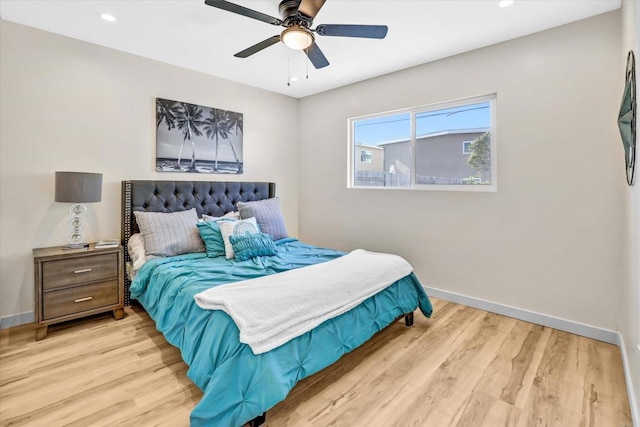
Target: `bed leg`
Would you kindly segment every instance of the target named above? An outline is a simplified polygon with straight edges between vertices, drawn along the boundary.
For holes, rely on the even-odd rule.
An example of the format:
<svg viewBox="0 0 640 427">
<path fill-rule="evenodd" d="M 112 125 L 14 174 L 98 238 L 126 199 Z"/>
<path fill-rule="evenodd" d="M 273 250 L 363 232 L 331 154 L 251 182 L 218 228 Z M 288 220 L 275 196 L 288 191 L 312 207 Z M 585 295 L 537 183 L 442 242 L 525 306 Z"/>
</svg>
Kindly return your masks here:
<svg viewBox="0 0 640 427">
<path fill-rule="evenodd" d="M 266 420 L 266 413 L 263 413 L 263 414 L 255 418 L 249 422 L 249 426 L 252 427 L 258 427 L 264 424 Z"/>
<path fill-rule="evenodd" d="M 413 325 L 414 321 L 414 313 L 412 312 L 407 314 L 406 314 L 404 318 L 405 322 L 405 325 L 408 327 Z"/>
</svg>

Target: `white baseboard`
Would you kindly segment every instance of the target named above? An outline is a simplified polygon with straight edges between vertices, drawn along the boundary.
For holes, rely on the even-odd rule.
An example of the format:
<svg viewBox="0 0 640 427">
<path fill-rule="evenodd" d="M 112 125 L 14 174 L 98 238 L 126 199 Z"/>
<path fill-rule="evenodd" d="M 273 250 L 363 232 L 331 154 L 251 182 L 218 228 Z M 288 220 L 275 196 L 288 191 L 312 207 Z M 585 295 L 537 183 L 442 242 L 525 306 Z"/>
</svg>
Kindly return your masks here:
<svg viewBox="0 0 640 427">
<path fill-rule="evenodd" d="M 35 317 L 34 312 L 24 312 L 26 313 L 21 313 L 0 318 L 0 329 L 7 329 L 11 327 L 18 326 L 25 324 L 32 323 L 35 321 Z"/>
<path fill-rule="evenodd" d="M 633 426 L 640 427 L 640 409 L 636 403 L 637 402 L 634 385 L 640 386 L 640 384 L 635 384 L 631 375 L 631 372 L 625 344 L 622 334 L 618 333 L 618 344 L 622 356 L 623 366 L 625 377 L 632 418 Z"/>
<path fill-rule="evenodd" d="M 517 319 L 602 341 L 618 346 L 621 353 L 626 384 L 632 418 L 633 426 L 640 427 L 640 411 L 636 403 L 636 396 L 623 337 L 619 332 L 605 329 L 569 320 L 514 307 L 435 288 L 425 287 L 427 294 L 434 297 Z"/>
<path fill-rule="evenodd" d="M 583 336 L 612 344 L 618 345 L 619 341 L 619 336 L 618 332 L 601 328 L 594 326 L 527 310 L 455 293 L 434 288 L 425 287 L 427 294 L 434 297 L 472 307 L 513 318 Z"/>
</svg>

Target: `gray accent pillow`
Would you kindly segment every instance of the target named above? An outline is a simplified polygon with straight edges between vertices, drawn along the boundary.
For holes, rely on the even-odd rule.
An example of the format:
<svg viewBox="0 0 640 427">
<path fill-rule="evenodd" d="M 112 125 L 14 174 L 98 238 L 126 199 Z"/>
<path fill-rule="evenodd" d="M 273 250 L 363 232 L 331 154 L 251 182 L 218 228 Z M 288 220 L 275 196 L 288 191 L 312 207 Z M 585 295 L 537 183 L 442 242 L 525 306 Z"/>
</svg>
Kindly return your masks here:
<svg viewBox="0 0 640 427">
<path fill-rule="evenodd" d="M 167 257 L 186 253 L 203 252 L 205 249 L 197 227 L 198 219 L 197 212 L 195 208 L 185 211 L 170 213 L 147 212 L 133 211 L 144 241 L 147 256 L 150 255 Z"/>
<path fill-rule="evenodd" d="M 238 210 L 242 219 L 254 217 L 261 232 L 268 234 L 275 240 L 277 240 L 288 237 L 288 236 L 282 212 L 280 201 L 278 197 L 268 199 L 249 202 L 237 202 Z"/>
</svg>

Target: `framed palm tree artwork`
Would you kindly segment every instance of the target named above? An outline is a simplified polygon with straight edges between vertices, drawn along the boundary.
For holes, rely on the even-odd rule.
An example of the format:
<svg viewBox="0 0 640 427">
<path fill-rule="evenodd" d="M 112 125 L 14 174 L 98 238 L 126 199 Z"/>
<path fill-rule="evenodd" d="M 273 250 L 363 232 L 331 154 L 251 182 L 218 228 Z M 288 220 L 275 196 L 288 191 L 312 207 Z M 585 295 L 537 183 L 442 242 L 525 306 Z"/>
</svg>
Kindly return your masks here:
<svg viewBox="0 0 640 427">
<path fill-rule="evenodd" d="M 156 171 L 161 172 L 206 173 L 243 174 L 243 114 L 240 113 L 160 98 L 156 98 Z"/>
</svg>

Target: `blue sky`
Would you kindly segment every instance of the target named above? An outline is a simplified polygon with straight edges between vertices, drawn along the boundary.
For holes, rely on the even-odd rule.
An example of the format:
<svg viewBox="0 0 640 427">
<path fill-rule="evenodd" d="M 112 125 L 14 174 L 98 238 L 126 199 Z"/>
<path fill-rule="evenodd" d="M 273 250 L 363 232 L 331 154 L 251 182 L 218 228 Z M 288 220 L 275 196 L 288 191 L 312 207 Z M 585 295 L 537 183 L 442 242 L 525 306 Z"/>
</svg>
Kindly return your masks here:
<svg viewBox="0 0 640 427">
<path fill-rule="evenodd" d="M 490 127 L 490 102 L 484 102 L 476 104 L 432 111 L 427 111 L 416 114 L 416 126 L 418 135 L 446 130 Z M 400 139 L 409 139 L 411 131 L 410 122 L 410 112 L 370 119 L 360 120 L 355 123 L 355 142 L 370 145 L 376 145 L 383 142 Z"/>
</svg>

